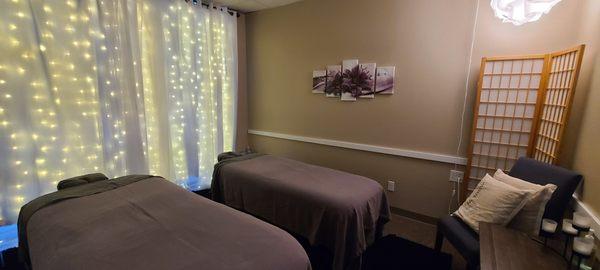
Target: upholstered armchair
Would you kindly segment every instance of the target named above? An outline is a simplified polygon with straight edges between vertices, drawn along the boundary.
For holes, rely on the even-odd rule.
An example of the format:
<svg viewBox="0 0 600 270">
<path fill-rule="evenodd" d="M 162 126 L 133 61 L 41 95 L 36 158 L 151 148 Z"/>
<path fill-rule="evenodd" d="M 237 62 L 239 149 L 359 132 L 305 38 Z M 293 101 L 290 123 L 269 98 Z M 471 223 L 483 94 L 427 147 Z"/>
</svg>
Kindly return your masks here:
<svg viewBox="0 0 600 270">
<path fill-rule="evenodd" d="M 557 188 L 548 202 L 544 214 L 544 218 L 552 219 L 560 223 L 575 190 L 582 179 L 581 175 L 577 173 L 563 168 L 538 161 L 530 158 L 522 157 L 514 164 L 508 175 L 533 183 L 543 185 L 551 183 L 557 186 Z M 445 238 L 458 250 L 467 262 L 467 269 L 479 269 L 479 243 L 478 234 L 456 216 L 447 216 L 438 220 L 435 250 L 440 251 Z"/>
</svg>

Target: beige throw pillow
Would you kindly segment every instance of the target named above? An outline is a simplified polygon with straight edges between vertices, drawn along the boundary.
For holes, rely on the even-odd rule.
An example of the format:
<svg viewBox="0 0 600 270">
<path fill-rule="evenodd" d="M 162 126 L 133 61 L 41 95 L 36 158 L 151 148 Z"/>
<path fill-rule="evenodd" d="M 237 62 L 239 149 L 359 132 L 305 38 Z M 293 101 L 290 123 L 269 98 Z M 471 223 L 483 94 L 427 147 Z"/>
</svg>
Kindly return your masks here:
<svg viewBox="0 0 600 270">
<path fill-rule="evenodd" d="M 548 201 L 557 187 L 551 183 L 543 186 L 525 181 L 505 174 L 502 170 L 498 169 L 493 177 L 499 181 L 521 190 L 529 190 L 533 192 L 523 207 L 515 216 L 512 221 L 508 224 L 508 227 L 521 231 L 534 236 L 538 235 L 546 205 Z"/>
<path fill-rule="evenodd" d="M 479 183 L 473 192 L 454 214 L 460 218 L 473 229 L 478 232 L 480 222 L 486 222 L 506 226 L 511 220 L 521 209 L 524 205 L 530 193 L 529 191 L 518 189 L 501 182 L 487 174 Z"/>
</svg>

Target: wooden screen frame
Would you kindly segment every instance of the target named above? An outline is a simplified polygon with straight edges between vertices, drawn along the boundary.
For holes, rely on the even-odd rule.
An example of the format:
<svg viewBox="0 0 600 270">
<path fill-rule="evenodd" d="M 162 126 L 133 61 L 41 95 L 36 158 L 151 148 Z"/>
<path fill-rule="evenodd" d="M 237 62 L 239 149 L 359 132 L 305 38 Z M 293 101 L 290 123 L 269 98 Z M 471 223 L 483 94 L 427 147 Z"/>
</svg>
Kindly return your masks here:
<svg viewBox="0 0 600 270">
<path fill-rule="evenodd" d="M 576 47 L 557 52 L 552 53 L 548 55 L 549 59 L 548 58 L 549 63 L 547 73 L 547 81 L 544 90 L 544 98 L 540 103 L 541 108 L 540 115 L 536 128 L 536 139 L 533 143 L 532 153 L 528 155 L 538 160 L 552 164 L 557 164 L 559 160 L 561 146 L 566 126 L 571 113 L 574 96 L 586 46 L 582 44 Z M 572 77 L 569 78 L 568 85 L 566 88 L 557 88 L 559 89 L 566 90 L 567 93 L 565 105 L 547 105 L 545 102 L 550 84 L 550 76 L 553 72 L 553 59 L 570 54 L 575 54 L 573 60 L 573 67 L 568 70 L 572 72 Z M 547 151 L 547 149 L 538 149 L 538 141 L 543 139 L 548 136 L 542 134 L 542 122 L 546 121 L 543 117 L 542 113 L 546 106 L 551 107 L 561 106 L 564 111 L 557 117 L 560 117 L 560 121 L 556 123 L 559 127 L 557 138 L 546 138 L 549 140 L 554 140 L 555 142 L 554 151 Z M 558 73 L 566 71 L 564 70 L 560 70 L 555 72 Z"/>
<path fill-rule="evenodd" d="M 467 197 L 469 191 L 469 183 L 471 180 L 471 173 L 474 154 L 474 146 L 476 142 L 476 135 L 478 120 L 481 116 L 479 115 L 483 85 L 483 80 L 485 73 L 486 63 L 493 61 L 501 61 L 538 60 L 543 59 L 543 63 L 540 80 L 537 91 L 536 101 L 532 119 L 531 129 L 529 133 L 529 139 L 526 150 L 526 156 L 532 157 L 536 149 L 535 146 L 539 138 L 539 130 L 542 121 L 540 119 L 546 97 L 549 80 L 552 69 L 552 60 L 556 57 L 578 51 L 576 68 L 573 71 L 572 81 L 570 82 L 569 93 L 567 104 L 562 121 L 561 129 L 559 133 L 559 141 L 556 150 L 560 149 L 560 144 L 564 132 L 564 128 L 569 117 L 573 101 L 573 98 L 582 62 L 585 45 L 579 45 L 579 46 L 565 50 L 548 54 L 542 54 L 511 56 L 489 57 L 483 57 L 481 63 L 477 86 L 476 101 L 474 105 L 472 126 L 470 143 L 467 152 L 467 163 L 463 181 L 461 187 L 461 193 L 460 200 L 464 201 Z M 556 153 L 555 157 L 558 157 L 558 153 Z M 508 155 L 503 158 L 508 159 Z M 551 163 L 556 163 L 556 159 Z"/>
</svg>

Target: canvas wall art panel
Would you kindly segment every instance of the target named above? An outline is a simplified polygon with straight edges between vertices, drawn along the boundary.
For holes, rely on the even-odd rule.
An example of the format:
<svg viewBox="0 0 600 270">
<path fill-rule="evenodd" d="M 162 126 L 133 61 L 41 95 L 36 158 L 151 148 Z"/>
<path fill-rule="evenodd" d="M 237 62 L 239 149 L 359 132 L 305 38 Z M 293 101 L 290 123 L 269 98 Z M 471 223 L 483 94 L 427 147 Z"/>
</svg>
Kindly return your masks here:
<svg viewBox="0 0 600 270">
<path fill-rule="evenodd" d="M 326 67 L 326 78 L 325 93 L 326 97 L 341 97 L 341 88 L 340 88 L 342 80 L 342 65 L 330 65 Z"/>
<path fill-rule="evenodd" d="M 357 67 L 358 67 L 359 63 L 359 60 L 355 59 L 350 59 L 352 60 L 343 60 L 342 63 L 343 71 L 344 73 L 348 72 Z"/>
<path fill-rule="evenodd" d="M 391 66 L 386 66 L 384 67 L 377 67 L 376 76 L 376 83 L 375 92 L 379 94 L 394 94 L 394 83 L 395 71 L 395 67 Z"/>
<path fill-rule="evenodd" d="M 362 98 L 375 98 L 375 81 L 376 63 L 364 63 L 359 65 L 360 72 L 358 76 L 358 83 L 361 91 L 359 96 Z"/>
<path fill-rule="evenodd" d="M 326 71 L 324 70 L 314 70 L 313 73 L 313 82 L 312 93 L 319 93 L 321 94 L 325 92 L 326 76 Z"/>
<path fill-rule="evenodd" d="M 359 89 L 353 84 L 352 78 L 356 77 L 359 72 L 359 61 L 356 59 L 352 59 L 350 60 L 344 60 L 342 63 L 342 69 L 343 69 L 342 73 L 343 81 L 341 89 L 342 90 L 341 97 L 341 101 L 356 101 L 356 96 L 358 96 Z"/>
</svg>

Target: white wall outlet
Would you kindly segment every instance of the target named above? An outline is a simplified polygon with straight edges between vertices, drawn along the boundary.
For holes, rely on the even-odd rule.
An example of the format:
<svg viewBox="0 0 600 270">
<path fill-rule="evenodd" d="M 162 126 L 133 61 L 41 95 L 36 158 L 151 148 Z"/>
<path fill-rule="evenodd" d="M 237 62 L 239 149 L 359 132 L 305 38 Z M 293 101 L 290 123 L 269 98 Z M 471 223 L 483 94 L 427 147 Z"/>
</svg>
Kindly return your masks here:
<svg viewBox="0 0 600 270">
<path fill-rule="evenodd" d="M 451 170 L 450 173 L 449 181 L 452 182 L 462 183 L 463 181 L 464 176 L 464 172 L 462 171 L 455 170 Z"/>
<path fill-rule="evenodd" d="M 388 181 L 387 186 L 387 190 L 389 191 L 393 191 L 391 192 L 395 191 L 395 182 L 393 181 Z"/>
</svg>

